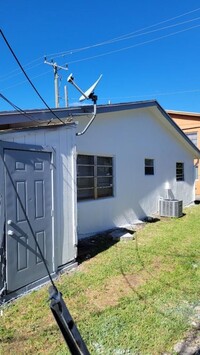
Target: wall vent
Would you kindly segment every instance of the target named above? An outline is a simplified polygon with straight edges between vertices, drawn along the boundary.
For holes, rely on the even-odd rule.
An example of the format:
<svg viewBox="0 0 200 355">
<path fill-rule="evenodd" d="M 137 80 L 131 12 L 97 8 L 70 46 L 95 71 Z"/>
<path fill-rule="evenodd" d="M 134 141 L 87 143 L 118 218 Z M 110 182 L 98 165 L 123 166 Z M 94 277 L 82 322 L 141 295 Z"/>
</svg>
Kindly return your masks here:
<svg viewBox="0 0 200 355">
<path fill-rule="evenodd" d="M 183 201 L 166 199 L 160 199 L 159 202 L 159 215 L 165 217 L 181 217 L 183 214 Z"/>
</svg>

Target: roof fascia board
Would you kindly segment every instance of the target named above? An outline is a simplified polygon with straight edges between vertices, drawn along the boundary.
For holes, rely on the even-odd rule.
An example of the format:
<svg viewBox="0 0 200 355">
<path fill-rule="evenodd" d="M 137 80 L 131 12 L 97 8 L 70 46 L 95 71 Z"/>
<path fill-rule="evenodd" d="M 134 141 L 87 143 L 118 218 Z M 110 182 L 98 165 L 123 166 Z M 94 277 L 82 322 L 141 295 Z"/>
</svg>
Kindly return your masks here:
<svg viewBox="0 0 200 355">
<path fill-rule="evenodd" d="M 167 113 L 172 114 L 179 116 L 186 116 L 191 117 L 189 116 L 200 118 L 200 113 L 194 112 L 182 111 L 170 110 L 166 110 Z"/>
<path fill-rule="evenodd" d="M 52 118 L 52 114 L 51 111 L 47 110 L 28 110 L 23 113 L 14 111 L 8 112 L 0 112 L 0 125 L 11 124 L 19 123 L 30 122 L 34 123 L 36 125 L 41 123 L 39 122 L 50 121 L 57 121 L 57 119 L 53 116 Z M 71 108 L 73 109 L 68 109 L 54 110 L 53 108 L 53 112 L 55 112 L 60 119 L 67 120 L 67 119 L 75 114 L 79 114 L 84 113 L 82 110 L 75 108 L 76 109 Z"/>
<path fill-rule="evenodd" d="M 44 130 L 50 130 L 61 129 L 66 128 L 64 129 L 69 129 L 71 128 L 76 129 L 77 124 L 74 122 L 70 122 L 72 123 L 65 124 L 57 123 L 59 124 L 54 124 L 34 126 L 18 127 L 11 127 L 11 128 L 0 131 L 0 136 L 2 135 L 9 134 L 13 132 L 22 132 Z"/>
<path fill-rule="evenodd" d="M 148 101 L 144 101 L 132 102 L 116 104 L 101 105 L 97 107 L 97 113 L 106 113 L 119 111 L 123 111 L 136 109 L 150 107 L 154 106 L 156 103 L 156 101 L 154 100 L 150 100 Z"/>
<path fill-rule="evenodd" d="M 35 110 L 25 110 L 23 114 L 22 112 L 10 111 L 0 112 L 0 125 L 7 124 L 23 123 L 25 122 L 34 121 L 34 120 L 39 122 L 44 121 L 48 121 L 50 120 L 55 121 L 56 119 L 48 109 L 41 110 L 37 109 Z M 113 104 L 99 105 L 97 107 L 97 113 L 104 113 L 120 111 L 149 107 L 155 105 L 155 100 L 148 101 L 143 101 L 124 103 Z M 75 107 L 52 109 L 55 114 L 61 119 L 67 119 L 71 117 L 79 116 L 93 112 L 93 105 L 83 105 Z"/>
</svg>

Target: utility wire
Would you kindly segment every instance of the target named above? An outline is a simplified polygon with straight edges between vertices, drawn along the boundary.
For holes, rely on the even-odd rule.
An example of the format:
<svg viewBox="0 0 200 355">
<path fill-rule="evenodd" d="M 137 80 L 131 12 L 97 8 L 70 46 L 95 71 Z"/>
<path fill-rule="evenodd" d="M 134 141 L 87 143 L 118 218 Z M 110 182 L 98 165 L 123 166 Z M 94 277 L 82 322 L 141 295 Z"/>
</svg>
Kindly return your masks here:
<svg viewBox="0 0 200 355">
<path fill-rule="evenodd" d="M 124 35 L 119 36 L 109 40 L 98 43 L 93 45 L 82 47 L 83 48 L 72 49 L 64 52 L 54 53 L 47 55 L 48 56 L 53 56 L 58 58 L 66 55 L 75 53 L 93 48 L 105 45 L 114 43 L 114 42 L 129 38 L 129 36 L 135 35 L 138 33 L 151 28 L 165 23 L 176 19 L 187 15 L 200 10 L 200 8 L 198 8 L 193 10 L 182 14 L 154 24 L 137 30 Z M 158 31 L 161 29 L 158 29 L 154 31 Z M 190 21 L 196 20 L 194 19 L 192 20 L 187 20 Z M 139 35 L 143 35 L 143 33 L 141 34 L 137 34 Z M 173 25 L 171 26 L 177 26 L 175 25 L 177 24 Z"/>
<path fill-rule="evenodd" d="M 162 92 L 154 93 L 144 94 L 128 96 L 124 96 L 106 97 L 101 97 L 102 100 L 119 100 L 124 99 L 122 100 L 128 99 L 132 99 L 144 97 L 155 97 L 160 96 L 173 95 L 177 94 L 192 93 L 199 93 L 200 91 L 200 89 L 194 89 L 192 90 L 183 90 L 167 92 Z M 76 100 L 76 98 L 72 98 L 71 96 L 71 99 Z"/>
<path fill-rule="evenodd" d="M 25 83 L 27 82 L 24 80 L 17 83 L 9 86 L 8 86 L 5 88 L 3 89 L 6 90 L 16 87 Z M 43 76 L 50 73 L 50 70 L 46 71 L 40 74 L 38 74 L 34 76 L 33 75 L 33 79 Z"/>
<path fill-rule="evenodd" d="M 68 62 L 68 64 L 78 63 L 81 62 L 89 60 L 108 55 L 123 51 L 132 48 L 140 46 L 154 42 L 177 34 L 191 30 L 195 28 L 200 27 L 200 25 L 196 25 L 179 31 L 173 32 L 169 34 L 154 38 L 154 39 L 149 40 L 142 42 L 126 47 L 108 52 L 93 56 L 75 60 L 73 61 Z M 33 76 L 33 78 L 37 78 L 47 74 L 50 72 L 48 71 L 43 72 L 43 73 Z M 15 87 L 24 83 L 24 81 L 21 82 L 5 88 L 8 89 Z M 158 94 L 161 95 L 163 94 Z M 165 95 L 164 93 L 163 95 Z"/>
<path fill-rule="evenodd" d="M 28 76 L 18 59 L 3 33 L 1 29 L 0 31 L 0 35 L 1 34 L 6 44 L 11 52 L 17 63 L 21 69 L 23 73 L 34 90 L 37 94 L 41 100 L 53 115 L 55 117 L 61 122 L 64 124 L 65 124 L 52 110 L 48 105 L 41 95 L 40 94 Z"/>
<path fill-rule="evenodd" d="M 139 43 L 129 46 L 121 48 L 121 49 L 114 50 L 96 55 L 89 57 L 81 59 L 68 62 L 68 64 L 76 63 L 89 60 L 94 59 L 115 53 L 116 53 L 133 48 L 143 45 L 151 43 L 177 34 L 191 30 L 195 28 L 200 27 L 200 25 L 195 25 L 197 26 L 193 26 L 186 29 L 181 30 L 165 35 L 149 40 Z"/>
<path fill-rule="evenodd" d="M 13 103 L 1 93 L 0 92 L 0 97 L 10 105 L 17 111 L 21 113 L 31 121 L 35 122 L 36 123 L 38 124 L 42 123 L 38 121 L 33 118 L 32 117 L 31 115 L 27 114 L 28 113 L 17 106 Z"/>
<path fill-rule="evenodd" d="M 8 75 L 7 74 L 0 77 L 0 82 L 1 82 L 5 81 L 9 79 L 17 76 L 21 74 L 20 73 L 19 69 L 15 69 L 15 70 L 10 71 Z M 28 65 L 30 64 L 25 65 L 24 67 L 26 66 L 28 71 L 29 70 L 30 70 L 37 67 L 41 65 L 41 61 L 40 63 L 30 66 Z"/>
<path fill-rule="evenodd" d="M 162 36 L 146 41 L 138 43 L 134 45 L 115 50 L 97 55 L 72 61 L 67 64 L 69 64 L 76 63 L 93 59 L 103 56 L 109 55 L 115 53 L 139 46 L 141 46 L 161 39 L 164 38 L 175 35 L 179 33 L 187 31 L 200 26 L 200 25 L 196 25 L 179 31 L 173 32 L 169 34 Z M 135 33 L 163 23 L 186 15 L 192 13 L 192 12 L 200 10 L 200 8 L 197 8 L 197 9 L 172 18 L 147 27 L 143 29 L 133 32 L 133 34 Z M 84 47 L 77 50 L 74 51 L 77 51 L 92 48 L 93 46 L 89 46 L 90 47 Z M 36 78 L 44 75 L 50 72 L 46 72 L 35 76 L 32 78 Z M 8 88 L 11 88 L 17 86 L 24 83 L 24 81 L 17 84 L 13 85 Z M 122 36 L 116 38 L 119 38 L 126 37 L 131 34 L 129 34 Z M 37 61 L 37 59 L 34 60 L 28 64 L 26 66 Z M 102 43 L 95 45 L 94 46 L 103 45 L 103 44 L 107 42 L 103 42 Z M 54 113 L 53 113 L 56 118 L 60 119 Z M 178 24 L 168 26 L 170 27 L 178 25 Z M 159 95 L 166 95 L 163 93 L 159 93 Z M 196 18 L 192 20 L 188 20 L 191 21 L 195 20 L 198 18 Z M 154 31 L 158 31 L 161 29 L 156 29 L 158 30 L 154 30 Z M 108 41 L 107 40 L 110 44 L 112 40 Z M 182 22 L 181 24 L 185 23 L 186 22 Z M 64 52 L 66 53 L 70 52 L 69 50 L 68 52 Z M 28 68 L 31 69 L 31 68 L 32 67 Z M 64 123 L 63 120 L 62 123 Z M 163 29 L 165 28 L 160 28 Z"/>
<path fill-rule="evenodd" d="M 198 8 L 182 14 L 162 21 L 143 28 L 137 30 L 105 41 L 88 46 L 68 50 L 68 51 L 53 53 L 46 55 L 47 57 L 52 56 L 56 58 L 63 57 L 66 55 L 70 55 L 76 53 L 90 49 L 114 43 L 118 41 L 126 40 L 131 38 L 134 37 L 140 36 L 165 29 L 183 24 L 189 22 L 197 20 L 199 18 L 196 18 L 179 23 L 160 28 L 159 28 L 155 30 L 146 32 L 142 32 L 165 23 L 172 21 L 198 11 L 200 10 L 200 8 Z M 30 70 L 42 64 L 36 62 L 40 61 L 44 58 L 43 57 L 39 57 L 24 65 L 24 68 L 27 68 L 27 70 Z M 4 75 L 0 77 L 0 81 L 5 81 L 9 76 L 9 78 L 17 75 L 20 73 L 15 73 L 15 72 L 19 69 L 15 69 L 9 73 L 11 74 L 11 75 L 7 76 L 8 75 Z"/>
<path fill-rule="evenodd" d="M 25 70 L 25 67 L 28 71 L 29 70 L 37 66 L 41 65 L 41 60 L 45 57 L 41 57 L 37 58 L 31 61 L 23 66 L 24 68 Z M 9 72 L 10 75 L 4 74 L 6 75 L 1 75 L 0 77 L 0 81 L 2 81 L 6 80 L 6 78 L 19 75 L 20 74 L 20 70 L 17 68 L 14 69 Z M 31 64 L 38 62 L 38 61 L 40 62 L 31 66 Z"/>
<path fill-rule="evenodd" d="M 121 38 L 119 38 L 119 39 L 112 43 L 116 43 L 114 42 L 119 41 L 130 39 L 135 37 L 142 36 L 148 34 L 149 34 L 163 30 L 170 28 L 175 27 L 191 22 L 196 21 L 200 19 L 200 17 L 196 17 L 196 18 L 181 22 L 173 24 L 155 29 L 148 31 L 140 33 L 137 33 L 125 36 Z"/>
</svg>

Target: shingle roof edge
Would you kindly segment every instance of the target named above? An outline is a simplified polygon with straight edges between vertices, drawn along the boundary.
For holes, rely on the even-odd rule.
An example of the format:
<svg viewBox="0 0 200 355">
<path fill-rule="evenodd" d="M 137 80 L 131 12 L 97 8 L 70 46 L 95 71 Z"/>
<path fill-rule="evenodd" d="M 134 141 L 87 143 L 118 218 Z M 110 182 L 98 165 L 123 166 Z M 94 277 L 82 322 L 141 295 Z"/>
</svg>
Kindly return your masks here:
<svg viewBox="0 0 200 355">
<path fill-rule="evenodd" d="M 167 120 L 174 128 L 189 144 L 196 152 L 200 159 L 200 151 L 192 142 L 180 128 L 173 120 L 169 115 L 155 99 L 150 100 L 142 101 L 120 103 L 112 104 L 107 104 L 97 105 L 97 114 L 113 112 L 129 110 L 141 108 L 157 107 L 158 110 Z M 72 116 L 81 115 L 91 113 L 93 109 L 93 105 L 83 105 L 79 106 L 64 108 L 60 108 L 52 109 L 58 116 L 60 118 L 66 118 Z M 13 120 L 10 120 L 14 123 L 19 122 L 25 122 L 23 114 L 18 112 L 12 111 L 7 111 L 3 112 L 0 112 L 0 124 L 5 123 L 9 124 L 8 116 L 12 117 Z M 52 119 L 53 121 L 52 114 L 49 110 L 45 109 L 36 109 L 34 110 L 26 110 L 25 112 L 29 114 L 33 114 L 39 116 L 41 116 L 36 118 L 43 121 Z M 26 118 L 26 122 L 28 121 Z"/>
</svg>

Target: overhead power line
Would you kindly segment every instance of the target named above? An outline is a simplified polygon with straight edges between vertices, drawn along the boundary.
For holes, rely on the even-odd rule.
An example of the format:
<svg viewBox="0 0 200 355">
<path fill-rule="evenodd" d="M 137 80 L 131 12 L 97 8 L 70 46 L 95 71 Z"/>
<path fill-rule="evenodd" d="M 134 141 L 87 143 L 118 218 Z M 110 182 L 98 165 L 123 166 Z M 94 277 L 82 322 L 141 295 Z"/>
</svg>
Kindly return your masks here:
<svg viewBox="0 0 200 355">
<path fill-rule="evenodd" d="M 20 73 L 20 69 L 16 68 L 18 69 L 15 69 L 9 72 L 9 74 L 6 74 L 0 77 L 0 82 L 2 82 L 19 75 Z M 41 65 L 41 62 L 34 65 L 30 66 L 30 63 L 33 63 L 31 62 L 27 64 L 23 67 L 25 68 L 26 66 L 26 70 L 30 70 L 37 67 Z M 44 58 L 42 57 L 41 57 L 40 60 Z M 39 60 L 38 58 L 37 62 Z"/>
<path fill-rule="evenodd" d="M 142 32 L 144 31 L 163 24 L 194 13 L 198 11 L 200 11 L 200 7 L 195 9 L 176 16 L 156 23 L 142 28 L 123 35 L 107 40 L 102 42 L 87 46 L 73 49 L 66 51 L 48 54 L 47 56 L 57 58 L 62 57 L 73 54 L 83 51 L 114 43 L 119 41 L 126 40 L 131 38 L 148 34 L 172 27 L 180 25 L 188 22 L 195 21 L 199 18 L 196 18 L 179 23 L 156 29 L 151 31 L 146 32 Z M 42 60 L 44 56 L 37 58 L 28 63 L 24 65 L 24 68 L 27 68 L 27 70 L 30 70 L 42 64 Z M 15 69 L 11 71 L 9 76 L 5 75 L 0 77 L 0 81 L 4 81 L 9 78 L 17 75 L 20 73 L 16 73 L 18 69 Z M 84 59 L 82 60 L 86 60 L 88 59 Z"/>
<path fill-rule="evenodd" d="M 28 113 L 17 106 L 6 97 L 1 93 L 0 92 L 0 97 L 11 106 L 12 106 L 16 111 L 21 113 L 31 121 L 32 121 L 34 122 L 39 124 L 42 123 L 34 119 L 31 115 L 27 114 Z"/>
<path fill-rule="evenodd" d="M 121 100 L 145 97 L 154 97 L 154 98 L 158 96 L 163 96 L 179 94 L 192 93 L 199 93 L 200 91 L 200 89 L 193 89 L 189 90 L 183 90 L 167 92 L 157 92 L 146 94 L 148 93 L 138 95 L 126 96 L 105 97 L 101 97 L 102 100 Z M 76 99 L 74 98 L 73 98 L 74 100 Z"/>
<path fill-rule="evenodd" d="M 200 8 L 198 8 L 182 14 L 168 19 L 162 21 L 142 28 L 126 34 L 113 38 L 109 40 L 98 43 L 92 45 L 74 49 L 71 49 L 67 51 L 49 54 L 48 53 L 48 57 L 52 56 L 56 58 L 65 56 L 66 55 L 72 54 L 90 49 L 101 46 L 114 43 L 118 41 L 125 40 L 131 38 L 130 36 L 138 36 L 142 35 L 146 33 L 143 33 L 139 34 L 139 32 L 145 31 L 149 29 L 174 20 L 185 16 L 198 11 L 200 10 Z M 158 31 L 161 29 L 168 28 L 166 27 L 162 28 L 159 28 L 153 31 Z M 186 22 L 192 21 L 197 19 L 199 18 L 197 18 L 190 20 L 184 22 Z M 185 23 L 183 22 L 184 23 L 180 23 L 172 25 L 173 26 L 174 26 Z M 150 32 L 146 32 L 148 33 L 152 33 Z"/>
<path fill-rule="evenodd" d="M 185 29 L 174 32 L 148 40 L 132 45 L 118 49 L 103 53 L 88 57 L 68 62 L 68 64 L 76 63 L 89 60 L 94 59 L 108 55 L 121 52 L 122 51 L 126 50 L 154 42 L 180 33 L 185 32 L 192 29 L 200 27 L 200 24 Z"/>
<path fill-rule="evenodd" d="M 121 40 L 125 40 L 131 38 L 130 36 L 134 37 L 148 34 L 170 28 L 180 25 L 186 24 L 186 23 L 198 20 L 200 17 L 199 17 L 167 26 L 159 28 L 144 32 L 141 32 L 157 26 L 182 17 L 191 14 L 200 10 L 200 8 L 198 8 L 182 14 L 162 21 L 135 31 L 118 37 L 114 38 L 110 40 L 95 44 L 91 46 L 79 48 L 65 52 L 61 52 L 53 55 L 62 56 L 67 53 L 71 53 L 71 54 L 80 52 L 80 51 L 92 48 L 98 47 L 105 44 L 111 44 L 115 41 Z M 90 60 L 109 55 L 121 52 L 122 51 L 152 43 L 159 40 L 184 32 L 200 27 L 200 25 L 196 25 L 177 31 L 173 32 L 154 38 L 128 46 L 121 48 L 102 53 L 91 56 L 84 58 L 70 61 L 69 64 L 77 63 Z M 29 63 L 23 66 L 28 68 L 28 70 L 33 68 L 39 64 L 36 64 L 38 60 L 41 60 L 42 56 L 40 58 L 33 60 Z M 50 72 L 48 71 L 36 75 L 32 78 L 38 78 Z M 11 88 L 24 83 L 26 81 L 22 81 L 19 83 L 13 84 L 6 89 Z M 59 119 L 55 113 L 53 112 L 54 116 Z M 51 110 L 47 104 L 46 108 L 47 106 Z M 160 95 L 165 95 L 165 93 L 163 94 Z M 44 103 L 43 99 L 42 100 Z"/>
<path fill-rule="evenodd" d="M 148 40 L 141 42 L 125 47 L 107 52 L 84 58 L 71 61 L 68 62 L 68 64 L 72 64 L 81 62 L 109 55 L 120 52 L 126 50 L 144 45 L 158 41 L 171 36 L 194 29 L 200 27 L 200 25 L 196 25 L 177 31 L 161 36 Z M 46 71 L 37 75 L 33 76 L 33 78 L 37 78 L 45 75 L 49 73 L 49 71 Z M 8 89 L 15 87 L 24 83 L 24 81 L 17 83 L 8 87 L 5 88 Z"/>
<path fill-rule="evenodd" d="M 28 76 L 18 59 L 3 33 L 1 29 L 0 32 L 6 44 L 11 52 L 17 63 L 21 69 L 23 73 L 34 90 L 38 96 L 45 105 L 53 115 L 55 117 L 61 122 L 64 124 L 65 124 L 52 110 L 48 105 L 41 95 L 40 94 Z"/>
</svg>

